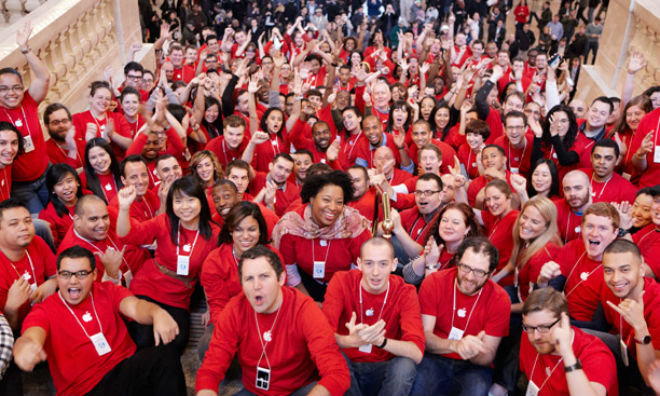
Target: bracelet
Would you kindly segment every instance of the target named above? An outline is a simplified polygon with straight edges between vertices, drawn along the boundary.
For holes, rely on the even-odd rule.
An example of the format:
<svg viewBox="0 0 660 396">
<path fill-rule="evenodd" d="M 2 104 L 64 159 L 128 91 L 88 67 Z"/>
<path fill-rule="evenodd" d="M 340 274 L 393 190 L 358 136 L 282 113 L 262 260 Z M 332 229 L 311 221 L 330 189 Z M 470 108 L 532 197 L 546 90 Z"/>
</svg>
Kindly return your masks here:
<svg viewBox="0 0 660 396">
<path fill-rule="evenodd" d="M 382 349 L 386 346 L 388 340 L 385 336 L 384 339 L 382 343 L 383 344 L 377 345 L 376 346 L 377 348 Z"/>
<path fill-rule="evenodd" d="M 573 371 L 580 370 L 583 368 L 579 359 L 576 359 L 576 363 L 574 365 L 568 366 L 564 366 L 565 373 L 569 373 Z"/>
<path fill-rule="evenodd" d="M 26 54 L 30 52 L 32 50 L 30 49 L 32 48 L 28 47 L 25 49 L 20 49 L 20 52 L 25 55 Z"/>
<path fill-rule="evenodd" d="M 397 146 L 397 149 L 400 150 L 404 150 L 405 148 L 405 146 Z"/>
</svg>

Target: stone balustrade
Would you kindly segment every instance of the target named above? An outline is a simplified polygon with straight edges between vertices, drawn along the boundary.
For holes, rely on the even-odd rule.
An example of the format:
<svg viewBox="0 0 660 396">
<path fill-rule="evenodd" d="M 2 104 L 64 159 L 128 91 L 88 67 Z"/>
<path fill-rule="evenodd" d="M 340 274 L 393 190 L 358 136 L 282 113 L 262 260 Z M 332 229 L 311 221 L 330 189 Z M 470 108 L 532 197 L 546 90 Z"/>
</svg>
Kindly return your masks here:
<svg viewBox="0 0 660 396">
<path fill-rule="evenodd" d="M 25 57 L 20 53 L 15 40 L 16 31 L 28 20 L 34 28 L 28 45 L 45 62 L 51 73 L 50 90 L 42 106 L 55 102 L 61 102 L 69 106 L 72 112 L 81 111 L 87 107 L 88 87 L 92 81 L 102 79 L 104 71 L 107 67 L 111 68 L 114 81 L 119 82 L 123 80 L 123 65 L 129 61 L 129 49 L 132 43 L 141 42 L 141 32 L 137 0 L 48 0 L 8 27 L 1 30 L 0 41 L 0 65 L 16 68 L 22 73 L 26 86 L 29 86 L 31 75 Z M 154 67 L 153 48 L 148 45 L 143 45 L 143 49 L 136 55 L 136 60 L 148 67 Z M 25 6 L 41 0 L 0 0 L 5 8 L 7 3 L 21 3 Z"/>
<path fill-rule="evenodd" d="M 583 65 L 578 84 L 578 97 L 589 102 L 597 96 L 620 96 L 627 73 L 627 60 L 632 50 L 640 51 L 644 56 L 647 63 L 646 67 L 635 75 L 633 95 L 641 94 L 645 89 L 654 85 L 660 85 L 660 0 L 610 0 L 604 31 L 599 43 L 599 50 L 596 65 Z"/>
</svg>

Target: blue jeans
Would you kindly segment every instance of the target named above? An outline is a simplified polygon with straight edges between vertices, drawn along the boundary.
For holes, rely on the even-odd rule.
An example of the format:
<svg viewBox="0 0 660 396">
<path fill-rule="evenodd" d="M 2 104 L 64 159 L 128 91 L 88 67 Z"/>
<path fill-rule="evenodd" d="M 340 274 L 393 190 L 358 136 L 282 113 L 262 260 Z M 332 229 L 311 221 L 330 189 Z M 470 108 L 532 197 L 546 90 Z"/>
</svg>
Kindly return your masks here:
<svg viewBox="0 0 660 396">
<path fill-rule="evenodd" d="M 351 385 L 349 391 L 345 394 L 349 396 L 405 396 L 409 395 L 414 380 L 416 375 L 416 366 L 412 359 L 405 357 L 395 357 L 390 360 L 379 362 L 352 362 L 347 359 L 348 364 L 351 376 Z"/>
<path fill-rule="evenodd" d="M 422 361 L 417 367 L 417 373 L 411 394 L 413 396 L 438 396 L 442 395 L 461 396 L 486 396 L 492 383 L 492 370 L 488 367 L 476 365 L 468 361 L 448 358 L 438 355 L 426 353 Z"/>
<path fill-rule="evenodd" d="M 44 174 L 34 181 L 22 182 L 12 182 L 12 189 L 11 196 L 23 202 L 26 206 L 31 214 L 36 215 L 46 207 L 49 201 L 49 192 L 47 189 L 45 182 L 45 177 L 46 171 Z"/>
<path fill-rule="evenodd" d="M 290 396 L 306 396 L 314 387 L 317 383 L 317 381 L 314 381 L 302 387 L 296 391 L 291 394 Z M 253 393 L 244 388 L 239 391 L 232 396 L 255 396 L 257 395 Z"/>
</svg>

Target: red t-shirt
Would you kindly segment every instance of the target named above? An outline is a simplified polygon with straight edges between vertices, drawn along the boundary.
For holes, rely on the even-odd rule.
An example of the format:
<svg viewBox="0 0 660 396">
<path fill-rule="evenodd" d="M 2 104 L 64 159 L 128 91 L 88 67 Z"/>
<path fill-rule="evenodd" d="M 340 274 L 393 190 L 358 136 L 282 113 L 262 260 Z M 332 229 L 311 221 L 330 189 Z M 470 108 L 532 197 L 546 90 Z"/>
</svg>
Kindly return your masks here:
<svg viewBox="0 0 660 396">
<path fill-rule="evenodd" d="M 424 279 L 419 290 L 419 298 L 422 314 L 436 317 L 434 334 L 440 338 L 447 339 L 453 327 L 464 331 L 464 335 L 476 335 L 483 330 L 487 335 L 495 337 L 505 337 L 509 331 L 509 320 L 511 304 L 508 295 L 504 289 L 489 279 L 479 292 L 472 296 L 465 295 L 457 289 L 455 284 L 457 276 L 457 271 L 455 267 L 433 273 Z M 454 359 L 463 360 L 457 353 L 450 353 L 442 356 Z"/>
<path fill-rule="evenodd" d="M 468 187 L 467 193 L 470 206 L 475 207 L 476 199 L 478 194 L 492 179 L 482 175 L 471 181 Z M 511 173 L 509 170 L 505 170 L 506 180 L 509 185 L 513 191 L 515 191 L 510 181 Z"/>
<path fill-rule="evenodd" d="M 572 318 L 581 321 L 591 321 L 600 300 L 601 295 L 605 285 L 602 265 L 602 261 L 595 261 L 588 257 L 584 244 L 583 239 L 576 239 L 566 244 L 561 250 L 556 261 L 560 266 L 561 272 L 566 278 L 564 289 L 568 304 L 569 312 Z"/>
<path fill-rule="evenodd" d="M 30 135 L 34 149 L 28 152 L 23 152 L 14 159 L 12 170 L 12 176 L 13 180 L 19 182 L 35 180 L 44 174 L 48 166 L 48 156 L 43 132 L 41 128 L 38 104 L 31 96 L 27 90 L 20 106 L 11 110 L 0 105 L 0 121 L 6 121 L 12 123 L 19 131 L 24 138 Z"/>
<path fill-rule="evenodd" d="M 464 165 L 466 169 L 469 179 L 477 179 L 480 175 L 478 166 L 477 161 L 477 154 L 474 153 L 467 143 L 460 145 L 457 153 L 460 163 Z"/>
<path fill-rule="evenodd" d="M 205 389 L 217 390 L 235 354 L 237 354 L 242 370 L 242 379 L 244 387 L 251 392 L 266 395 L 281 395 L 290 394 L 309 383 L 318 380 L 318 384 L 323 386 L 333 395 L 343 395 L 350 387 L 350 375 L 345 361 L 338 348 L 333 333 L 326 318 L 312 299 L 292 288 L 282 287 L 282 305 L 276 313 L 257 315 L 243 293 L 233 298 L 219 316 L 208 350 L 196 377 L 196 392 Z M 269 391 L 255 389 L 256 369 L 263 352 L 260 332 L 271 329 L 272 341 L 267 343 L 266 350 L 271 369 Z M 260 367 L 269 367 L 262 360 Z"/>
<path fill-rule="evenodd" d="M 35 306 L 25 320 L 23 326 L 23 332 L 32 327 L 41 327 L 47 334 L 44 346 L 48 359 L 49 368 L 58 395 L 83 395 L 91 390 L 118 364 L 135 353 L 136 347 L 128 333 L 126 326 L 119 311 L 119 307 L 122 300 L 133 295 L 127 289 L 108 282 L 101 283 L 95 282 L 89 296 L 76 306 L 68 305 L 77 319 L 77 322 L 57 292 Z M 93 335 L 102 331 L 112 351 L 100 357 L 92 342 L 85 333 Z"/>
<path fill-rule="evenodd" d="M 254 150 L 253 159 L 251 163 L 256 171 L 267 172 L 269 169 L 268 165 L 273 161 L 275 156 L 280 153 L 290 153 L 289 145 L 277 135 L 271 135 L 270 140 L 257 145 Z"/>
<path fill-rule="evenodd" d="M 223 244 L 211 251 L 203 262 L 200 280 L 205 292 L 213 324 L 232 297 L 242 293 L 242 289 L 238 272 L 238 258 L 234 257 L 233 244 Z M 278 251 L 274 247 L 266 246 L 273 251 L 282 259 Z"/>
<path fill-rule="evenodd" d="M 540 388 L 538 396 L 570 396 L 570 393 L 563 364 L 561 364 L 559 355 L 551 354 L 539 354 L 530 342 L 526 333 L 522 333 L 520 351 L 520 368 L 530 380 Z M 585 333 L 577 327 L 572 327 L 574 334 L 572 346 L 575 355 L 581 363 L 585 374 L 590 382 L 595 382 L 605 386 L 608 396 L 618 396 L 618 385 L 616 364 L 611 352 L 603 342 L 595 336 Z"/>
<path fill-rule="evenodd" d="M 636 131 L 633 136 L 631 145 L 628 151 L 636 152 L 639 148 L 645 136 L 649 133 L 653 133 L 653 145 L 654 149 L 646 155 L 647 164 L 647 168 L 641 175 L 638 184 L 639 188 L 655 186 L 660 179 L 660 162 L 654 162 L 654 156 L 660 148 L 660 107 L 647 114 L 642 119 Z"/>
<path fill-rule="evenodd" d="M 95 254 L 97 273 L 97 281 L 101 281 L 104 273 L 104 266 L 98 256 L 98 253 L 103 253 L 109 248 L 116 250 L 122 250 L 126 245 L 126 250 L 123 257 L 123 262 L 120 267 L 121 273 L 126 273 L 130 269 L 133 275 L 139 271 L 143 264 L 150 256 L 149 252 L 145 249 L 138 247 L 124 244 L 116 235 L 112 226 L 108 231 L 106 239 L 99 241 L 85 239 L 78 234 L 72 226 L 68 231 L 63 238 L 58 249 L 58 254 L 70 247 L 78 245 L 87 249 Z"/>
<path fill-rule="evenodd" d="M 274 204 L 275 212 L 278 216 L 282 216 L 290 205 L 300 196 L 300 189 L 293 183 L 286 181 L 284 186 L 282 188 L 278 188 L 275 195 Z M 250 191 L 254 192 L 255 196 L 260 190 L 266 186 L 267 173 L 261 172 L 256 172 L 254 179 L 250 182 Z"/>
<path fill-rule="evenodd" d="M 212 223 L 212 236 L 207 240 L 196 231 L 190 230 L 180 227 L 179 239 L 180 251 L 170 238 L 171 225 L 166 214 L 161 214 L 146 222 L 131 221 L 131 231 L 120 241 L 137 246 L 151 243 L 155 240 L 157 244 L 154 259 L 148 260 L 140 271 L 134 277 L 130 285 L 130 290 L 136 294 L 147 296 L 157 301 L 171 306 L 188 310 L 190 306 L 190 299 L 202 268 L 203 261 L 216 246 L 219 229 Z M 179 255 L 189 256 L 189 275 L 175 278 L 165 274 L 159 265 L 174 273 L 177 273 L 177 250 Z"/>
<path fill-rule="evenodd" d="M 416 205 L 411 208 L 404 210 L 400 213 L 401 223 L 403 227 L 411 238 L 417 242 L 423 245 L 425 240 L 427 239 L 427 235 L 432 232 L 429 226 L 435 221 L 440 212 L 437 208 L 436 211 L 429 219 L 427 223 L 426 219 L 427 217 L 419 213 L 418 207 Z"/>
<path fill-rule="evenodd" d="M 633 240 L 640 250 L 643 256 L 645 262 L 653 271 L 658 280 L 660 277 L 660 232 L 654 224 L 650 224 L 632 235 Z"/>
<path fill-rule="evenodd" d="M 499 254 L 499 262 L 496 270 L 502 269 L 508 262 L 511 257 L 511 251 L 513 247 L 513 239 L 512 232 L 514 224 L 520 212 L 517 210 L 510 210 L 505 216 L 500 219 L 493 216 L 488 210 L 481 211 L 483 220 L 487 233 L 489 239 L 498 250 Z M 499 284 L 506 286 L 513 283 L 513 277 L 510 275 L 500 280 Z"/>
<path fill-rule="evenodd" d="M 356 149 L 356 164 L 364 166 L 371 168 L 373 167 L 373 155 L 377 148 L 383 146 L 387 146 L 392 150 L 397 166 L 399 166 L 401 162 L 399 151 L 394 142 L 392 136 L 384 132 L 383 133 L 383 137 L 380 146 L 373 148 L 368 139 L 358 140 Z"/>
<path fill-rule="evenodd" d="M 49 159 L 52 164 L 61 163 L 65 163 L 71 165 L 75 169 L 82 168 L 84 165 L 84 151 L 85 147 L 83 144 L 82 148 L 77 140 L 76 143 L 76 148 L 77 152 L 76 159 L 70 158 L 68 155 L 68 151 L 64 149 L 57 144 L 53 138 L 51 138 L 45 142 Z"/>
<path fill-rule="evenodd" d="M 325 261 L 325 273 L 323 278 L 318 280 L 324 282 L 328 282 L 336 272 L 349 269 L 352 263 L 357 263 L 357 258 L 362 244 L 371 237 L 370 231 L 365 229 L 360 235 L 356 235 L 349 238 L 327 240 L 315 239 L 308 239 L 303 237 L 290 234 L 285 234 L 281 239 L 279 249 L 284 259 L 284 265 L 298 264 L 299 269 L 312 276 L 313 272 L 313 261 Z M 295 211 L 302 217 L 305 209 L 308 205 L 304 205 Z"/>
<path fill-rule="evenodd" d="M 195 76 L 195 69 L 190 66 L 184 65 L 179 68 L 175 68 L 173 74 L 172 81 L 184 81 L 187 85 Z"/>
<path fill-rule="evenodd" d="M 103 119 L 96 118 L 92 115 L 91 110 L 84 111 L 86 112 L 77 113 L 72 116 L 72 123 L 76 130 L 76 143 L 85 147 L 87 124 L 95 124 L 97 127 L 96 137 L 102 137 L 105 133 L 109 118 L 113 123 L 114 132 L 124 137 L 133 138 L 132 130 L 126 119 L 120 114 L 107 111 L 106 115 Z M 126 150 L 110 140 L 110 144 L 117 159 L 121 161 L 126 154 Z"/>
<path fill-rule="evenodd" d="M 14 282 L 21 276 L 25 277 L 30 285 L 35 285 L 39 286 L 45 282 L 48 278 L 56 274 L 56 258 L 46 243 L 38 236 L 34 236 L 32 241 L 28 246 L 25 254 L 21 260 L 15 262 L 8 259 L 4 253 L 0 252 L 0 309 L 3 311 L 7 301 L 8 291 Z M 19 309 L 19 322 L 22 321 L 30 310 L 30 303 L 29 299 Z"/>
<path fill-rule="evenodd" d="M 214 153 L 217 157 L 224 170 L 227 165 L 231 161 L 236 159 L 240 159 L 248 143 L 246 139 L 244 138 L 240 145 L 234 150 L 230 149 L 225 142 L 224 136 L 219 136 L 209 141 L 204 148 Z"/>
<path fill-rule="evenodd" d="M 562 240 L 565 244 L 573 240 L 581 238 L 581 230 L 582 214 L 576 214 L 569 206 L 565 199 L 559 199 L 553 201 L 557 209 L 557 224 L 560 236 Z"/>
<path fill-rule="evenodd" d="M 130 218 L 140 222 L 145 222 L 155 217 L 160 207 L 161 203 L 156 191 L 148 189 L 144 196 L 139 199 L 136 199 L 131 205 L 129 212 Z M 108 208 L 110 215 L 114 222 L 116 222 L 117 215 L 119 211 L 119 205 L 117 195 L 109 203 Z"/>
<path fill-rule="evenodd" d="M 627 201 L 632 204 L 635 200 L 637 189 L 633 184 L 615 172 L 607 182 L 600 183 L 593 180 L 593 169 L 591 168 L 579 169 L 584 172 L 590 179 L 592 195 L 592 200 L 594 203 L 599 202 L 615 202 L 620 203 L 624 201 Z"/>
<path fill-rule="evenodd" d="M 516 273 L 519 296 L 521 302 L 525 301 L 537 280 L 542 267 L 546 262 L 553 261 L 558 254 L 561 248 L 553 243 L 549 241 L 545 246 L 529 258 L 522 268 L 516 269 Z"/>
<path fill-rule="evenodd" d="M 53 205 L 52 200 L 43 211 L 39 212 L 39 219 L 43 220 L 48 222 L 54 238 L 55 245 L 58 246 L 66 234 L 73 223 L 73 214 L 75 211 L 75 206 L 67 207 L 69 213 L 58 216 Z"/>
<path fill-rule="evenodd" d="M 12 165 L 3 167 L 0 171 L 0 202 L 10 198 L 11 194 L 12 174 Z"/>
<path fill-rule="evenodd" d="M 401 277 L 390 275 L 388 291 L 375 296 L 368 292 L 361 286 L 362 272 L 357 269 L 348 271 L 338 272 L 329 283 L 322 309 L 335 333 L 342 335 L 350 334 L 345 324 L 350 321 L 352 313 L 357 313 L 356 323 L 362 323 L 372 325 L 382 318 L 385 322 L 385 337 L 397 340 L 413 342 L 423 354 L 425 346 L 425 340 L 420 311 L 419 303 L 415 287 L 405 283 Z M 387 361 L 395 356 L 382 349 L 372 347 L 371 353 L 365 353 L 356 348 L 348 348 L 342 350 L 350 360 L 358 362 L 370 362 Z"/>
<path fill-rule="evenodd" d="M 533 142 L 533 135 L 525 135 L 525 143 L 522 149 L 517 149 L 510 144 L 507 136 L 501 136 L 495 140 L 494 144 L 498 145 L 504 149 L 507 160 L 507 169 L 514 173 L 518 173 L 524 176 L 528 175 L 531 168 L 531 158 Z"/>
</svg>

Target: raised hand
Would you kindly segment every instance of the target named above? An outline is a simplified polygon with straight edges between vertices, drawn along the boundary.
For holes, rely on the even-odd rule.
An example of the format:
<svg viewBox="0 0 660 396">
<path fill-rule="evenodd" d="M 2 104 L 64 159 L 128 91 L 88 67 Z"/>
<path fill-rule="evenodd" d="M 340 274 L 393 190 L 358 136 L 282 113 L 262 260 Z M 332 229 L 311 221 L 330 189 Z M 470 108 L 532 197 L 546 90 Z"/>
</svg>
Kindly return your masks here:
<svg viewBox="0 0 660 396">
<path fill-rule="evenodd" d="M 553 328 L 552 333 L 552 338 L 556 349 L 561 356 L 566 356 L 567 353 L 572 352 L 572 339 L 573 337 L 571 329 L 570 322 L 568 315 L 564 312 L 562 312 L 559 324 Z"/>
<path fill-rule="evenodd" d="M 338 157 L 340 149 L 340 142 L 339 138 L 336 138 L 330 145 L 327 150 L 326 153 L 326 158 L 329 162 L 336 161 Z"/>
<path fill-rule="evenodd" d="M 20 50 L 26 50 L 28 47 L 28 41 L 30 37 L 32 32 L 32 28 L 30 23 L 28 20 L 23 26 L 23 27 L 18 30 L 16 34 L 16 42 Z"/>
<path fill-rule="evenodd" d="M 250 94 L 254 94 L 258 92 L 259 88 L 259 83 L 258 79 L 254 76 L 251 76 L 248 81 L 248 84 L 247 89 Z"/>
<path fill-rule="evenodd" d="M 624 201 L 619 203 L 618 202 L 614 202 L 610 203 L 617 209 L 620 217 L 620 228 L 627 230 L 631 228 L 633 224 L 632 213 L 632 205 L 628 201 Z"/>
<path fill-rule="evenodd" d="M 7 297 L 4 309 L 8 311 L 10 310 L 15 311 L 17 310 L 24 304 L 29 300 L 31 294 L 31 290 L 29 282 L 21 275 L 19 278 L 15 280 L 9 288 L 7 293 Z"/>
<path fill-rule="evenodd" d="M 25 371 L 31 372 L 38 363 L 46 360 L 47 356 L 42 346 L 35 342 L 30 337 L 20 337 L 16 342 L 13 349 L 15 362 L 18 367 Z"/>
<path fill-rule="evenodd" d="M 635 330 L 635 333 L 642 332 L 648 332 L 647 325 L 644 316 L 644 302 L 643 300 L 644 290 L 637 299 L 626 298 L 617 305 L 608 300 L 607 303 L 610 307 L 620 314 L 623 319 Z"/>
<path fill-rule="evenodd" d="M 118 202 L 120 210 L 123 209 L 128 210 L 136 198 L 136 191 L 134 186 L 130 185 L 122 188 L 117 194 Z"/>
<path fill-rule="evenodd" d="M 539 276 L 537 280 L 537 284 L 541 285 L 545 285 L 552 279 L 556 277 L 561 275 L 561 269 L 559 264 L 553 261 L 549 261 L 544 264 L 541 269 Z"/>
<path fill-rule="evenodd" d="M 510 179 L 512 185 L 513 185 L 514 189 L 519 195 L 525 193 L 526 193 L 526 191 L 527 179 L 523 176 L 519 174 L 516 174 L 512 173 Z"/>
<path fill-rule="evenodd" d="M 535 137 L 537 138 L 541 138 L 543 134 L 543 130 L 542 127 L 537 119 L 531 116 L 528 120 L 528 125 L 533 132 Z"/>
<path fill-rule="evenodd" d="M 638 150 L 635 154 L 638 157 L 643 157 L 647 155 L 649 153 L 653 151 L 653 144 L 654 146 L 653 137 L 654 139 L 653 131 L 651 131 L 645 136 Z"/>
<path fill-rule="evenodd" d="M 257 131 L 252 137 L 250 143 L 252 143 L 255 145 L 257 145 L 268 141 L 270 137 L 269 137 L 268 133 L 261 131 Z"/>
<path fill-rule="evenodd" d="M 105 272 L 108 276 L 114 279 L 118 279 L 118 272 L 121 265 L 123 261 L 123 257 L 126 249 L 126 245 L 124 245 L 121 251 L 115 250 L 114 248 L 108 247 L 103 253 L 99 252 L 95 252 L 95 255 L 99 257 L 99 258 L 103 264 Z"/>
<path fill-rule="evenodd" d="M 628 72 L 630 74 L 635 74 L 646 66 L 646 61 L 643 54 L 637 50 L 633 50 L 630 55 L 627 66 Z"/>
</svg>

